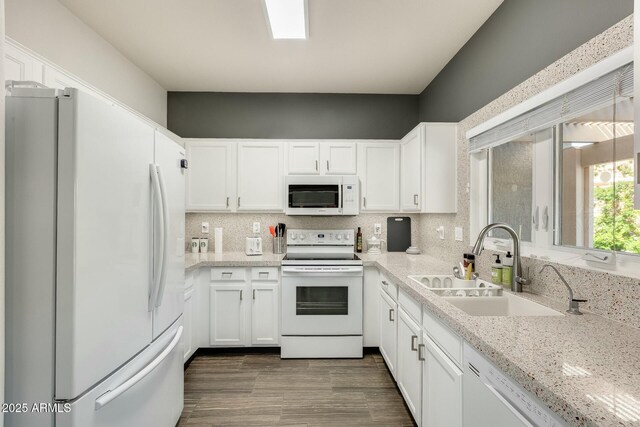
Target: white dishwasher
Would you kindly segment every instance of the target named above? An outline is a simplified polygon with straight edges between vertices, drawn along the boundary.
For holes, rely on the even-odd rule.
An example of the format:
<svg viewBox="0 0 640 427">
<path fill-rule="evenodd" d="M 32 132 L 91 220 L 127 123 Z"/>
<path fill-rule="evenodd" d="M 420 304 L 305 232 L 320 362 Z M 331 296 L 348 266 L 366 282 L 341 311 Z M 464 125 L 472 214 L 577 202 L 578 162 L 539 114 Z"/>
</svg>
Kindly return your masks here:
<svg viewBox="0 0 640 427">
<path fill-rule="evenodd" d="M 514 427 L 525 426 L 558 427 L 567 425 L 559 417 L 517 385 L 465 342 L 464 347 L 463 405 L 463 425 L 477 427 Z"/>
</svg>

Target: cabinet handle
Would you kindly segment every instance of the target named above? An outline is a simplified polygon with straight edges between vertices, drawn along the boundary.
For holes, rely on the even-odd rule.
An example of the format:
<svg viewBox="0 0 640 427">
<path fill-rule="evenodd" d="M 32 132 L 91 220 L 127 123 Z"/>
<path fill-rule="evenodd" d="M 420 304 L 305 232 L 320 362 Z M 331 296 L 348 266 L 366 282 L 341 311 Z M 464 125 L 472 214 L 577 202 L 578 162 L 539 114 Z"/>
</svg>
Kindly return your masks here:
<svg viewBox="0 0 640 427">
<path fill-rule="evenodd" d="M 549 219 L 549 211 L 548 206 L 545 206 L 543 213 L 542 220 L 543 229 L 544 231 L 548 231 Z"/>
<path fill-rule="evenodd" d="M 418 194 L 414 194 L 414 203 L 417 207 L 418 203 Z"/>
<path fill-rule="evenodd" d="M 419 344 L 418 347 L 418 360 L 423 361 L 425 361 L 424 352 L 425 345 L 423 344 Z"/>
<path fill-rule="evenodd" d="M 315 163 L 315 169 L 317 172 L 319 167 L 318 163 L 318 160 L 316 160 Z"/>
<path fill-rule="evenodd" d="M 533 224 L 536 231 L 539 229 L 539 208 L 537 205 L 533 216 L 532 219 Z"/>
<path fill-rule="evenodd" d="M 233 273 L 231 272 L 222 272 L 222 277 L 225 278 L 231 278 Z"/>
<path fill-rule="evenodd" d="M 366 197 L 363 197 L 363 205 L 366 209 L 367 204 Z"/>
<path fill-rule="evenodd" d="M 389 321 L 393 322 L 394 320 L 394 309 L 389 309 Z"/>
<path fill-rule="evenodd" d="M 243 290 L 240 290 L 240 301 L 244 300 L 243 299 Z"/>
<path fill-rule="evenodd" d="M 259 272 L 258 275 L 259 273 L 259 278 L 268 278 L 269 274 L 269 272 Z"/>
<path fill-rule="evenodd" d="M 239 195 L 237 199 L 237 203 L 238 209 L 241 205 L 241 199 Z"/>
<path fill-rule="evenodd" d="M 329 160 L 326 161 L 327 171 L 331 170 L 330 169 L 330 167 Z"/>
<path fill-rule="evenodd" d="M 388 287 L 388 282 L 383 280 L 382 283 L 385 287 Z"/>
<path fill-rule="evenodd" d="M 419 338 L 415 335 L 414 334 L 411 338 L 411 349 L 412 351 L 416 351 L 418 350 L 417 345 L 417 338 Z"/>
<path fill-rule="evenodd" d="M 230 198 L 228 197 L 226 197 L 226 208 L 229 208 L 229 204 Z"/>
<path fill-rule="evenodd" d="M 252 299 L 255 300 L 255 294 L 256 290 L 254 289 L 252 292 Z"/>
</svg>

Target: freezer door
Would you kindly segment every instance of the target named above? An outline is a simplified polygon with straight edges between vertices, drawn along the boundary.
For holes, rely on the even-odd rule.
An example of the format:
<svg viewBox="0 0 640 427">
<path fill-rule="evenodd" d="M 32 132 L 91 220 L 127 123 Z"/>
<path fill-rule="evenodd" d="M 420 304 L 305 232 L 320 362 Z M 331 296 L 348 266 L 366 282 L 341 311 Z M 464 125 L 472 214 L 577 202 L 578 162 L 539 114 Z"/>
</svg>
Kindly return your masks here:
<svg viewBox="0 0 640 427">
<path fill-rule="evenodd" d="M 57 254 L 55 399 L 73 399 L 115 371 L 149 344 L 152 337 L 152 316 L 148 303 L 151 284 L 150 176 L 149 165 L 153 163 L 154 129 L 132 114 L 121 108 L 71 88 L 59 101 Z"/>
<path fill-rule="evenodd" d="M 185 160 L 185 149 L 161 132 L 155 131 L 155 162 L 158 172 L 162 196 L 165 200 L 154 200 L 166 205 L 166 215 L 161 219 L 156 215 L 154 219 L 156 225 L 154 229 L 162 232 L 163 227 L 167 232 L 167 238 L 158 243 L 160 233 L 154 233 L 154 266 L 162 257 L 162 265 L 156 271 L 161 270 L 159 286 L 154 304 L 153 325 L 153 335 L 154 339 L 164 332 L 183 312 L 185 279 L 184 271 L 185 241 L 185 170 L 181 165 L 181 160 Z M 167 222 L 167 227 L 156 223 L 162 220 Z M 164 256 L 160 257 L 160 251 L 164 251 Z"/>
<path fill-rule="evenodd" d="M 62 410 L 56 414 L 56 427 L 138 427 L 143 426 L 166 427 L 174 427 L 179 419 L 183 406 L 183 370 L 182 317 L 142 353 L 99 385 L 71 404 L 67 411 Z"/>
</svg>

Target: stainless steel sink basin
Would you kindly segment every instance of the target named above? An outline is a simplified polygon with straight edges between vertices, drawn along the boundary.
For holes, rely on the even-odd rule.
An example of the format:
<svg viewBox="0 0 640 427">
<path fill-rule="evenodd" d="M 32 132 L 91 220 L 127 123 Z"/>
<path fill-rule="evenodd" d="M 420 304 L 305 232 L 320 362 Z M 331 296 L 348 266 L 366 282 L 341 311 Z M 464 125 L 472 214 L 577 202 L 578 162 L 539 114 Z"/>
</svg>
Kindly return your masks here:
<svg viewBox="0 0 640 427">
<path fill-rule="evenodd" d="M 512 294 L 505 293 L 501 296 L 471 298 L 467 297 L 441 297 L 445 300 L 470 315 L 477 316 L 563 316 L 564 314 L 540 304 Z"/>
</svg>

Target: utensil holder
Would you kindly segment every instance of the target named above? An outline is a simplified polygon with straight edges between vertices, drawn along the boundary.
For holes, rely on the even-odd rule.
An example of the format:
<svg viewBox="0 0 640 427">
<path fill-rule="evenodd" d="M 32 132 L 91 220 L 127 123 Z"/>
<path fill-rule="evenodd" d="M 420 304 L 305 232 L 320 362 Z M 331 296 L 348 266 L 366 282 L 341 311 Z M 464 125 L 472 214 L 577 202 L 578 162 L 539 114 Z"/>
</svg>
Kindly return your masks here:
<svg viewBox="0 0 640 427">
<path fill-rule="evenodd" d="M 284 237 L 274 237 L 273 240 L 273 253 L 276 254 L 283 254 L 284 246 Z"/>
</svg>

